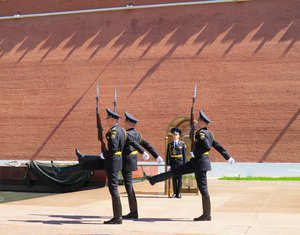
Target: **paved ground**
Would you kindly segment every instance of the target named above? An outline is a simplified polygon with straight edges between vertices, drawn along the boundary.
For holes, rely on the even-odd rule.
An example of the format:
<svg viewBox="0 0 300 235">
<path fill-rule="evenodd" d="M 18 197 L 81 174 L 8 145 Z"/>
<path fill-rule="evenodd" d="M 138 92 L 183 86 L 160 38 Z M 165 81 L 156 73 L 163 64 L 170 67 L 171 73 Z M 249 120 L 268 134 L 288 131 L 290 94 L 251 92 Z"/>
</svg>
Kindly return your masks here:
<svg viewBox="0 0 300 235">
<path fill-rule="evenodd" d="M 235 234 L 300 234 L 300 182 L 292 182 L 274 181 L 270 182 L 254 181 L 229 181 L 209 180 L 209 184 L 211 196 L 213 221 L 209 222 L 195 222 L 191 219 L 201 214 L 201 201 L 199 195 L 184 195 L 182 199 L 171 199 L 162 194 L 164 184 L 160 183 L 152 187 L 146 182 L 135 183 L 136 194 L 138 198 L 140 219 L 135 221 L 124 221 L 122 225 L 105 225 L 101 222 L 110 218 L 112 214 L 110 197 L 107 188 L 97 189 L 71 193 L 61 194 L 0 204 L 0 234 L 134 234 Z M 121 188 L 121 197 L 124 213 L 128 213 L 128 205 L 123 185 Z"/>
</svg>

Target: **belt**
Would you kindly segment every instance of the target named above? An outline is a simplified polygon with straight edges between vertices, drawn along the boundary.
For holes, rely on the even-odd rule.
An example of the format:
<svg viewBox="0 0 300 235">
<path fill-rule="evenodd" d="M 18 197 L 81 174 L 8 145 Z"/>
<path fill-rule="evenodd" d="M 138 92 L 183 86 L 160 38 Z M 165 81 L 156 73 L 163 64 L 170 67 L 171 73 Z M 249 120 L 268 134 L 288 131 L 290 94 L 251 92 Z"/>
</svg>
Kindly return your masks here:
<svg viewBox="0 0 300 235">
<path fill-rule="evenodd" d="M 122 154 L 122 152 L 120 151 L 118 151 L 113 154 L 116 155 L 121 156 Z"/>
<path fill-rule="evenodd" d="M 138 154 L 138 151 L 133 151 L 129 154 L 131 155 L 135 155 Z"/>
<path fill-rule="evenodd" d="M 171 155 L 171 158 L 181 158 L 182 156 L 182 154 L 177 154 L 179 155 Z"/>
</svg>

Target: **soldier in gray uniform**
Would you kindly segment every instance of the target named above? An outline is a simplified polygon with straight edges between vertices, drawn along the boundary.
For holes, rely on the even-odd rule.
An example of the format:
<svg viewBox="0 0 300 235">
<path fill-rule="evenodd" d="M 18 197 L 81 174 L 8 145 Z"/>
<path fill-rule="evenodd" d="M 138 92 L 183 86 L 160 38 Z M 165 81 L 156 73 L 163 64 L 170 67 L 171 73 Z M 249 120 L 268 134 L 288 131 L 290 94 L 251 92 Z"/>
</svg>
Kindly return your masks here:
<svg viewBox="0 0 300 235">
<path fill-rule="evenodd" d="M 126 190 L 128 197 L 130 212 L 129 214 L 123 216 L 123 219 L 138 219 L 138 211 L 137 202 L 133 187 L 132 176 L 132 171 L 137 171 L 137 151 L 128 143 L 126 143 L 122 152 L 123 166 L 122 173 Z M 139 131 L 135 129 L 136 124 L 138 121 L 134 116 L 127 112 L 125 112 L 125 121 L 124 126 L 126 130 L 128 136 L 133 140 L 139 144 L 144 148 L 156 159 L 158 163 L 163 163 L 163 159 L 159 156 L 157 152 L 150 143 L 143 139 L 142 135 Z M 149 160 L 149 155 L 143 155 L 144 160 Z"/>
<path fill-rule="evenodd" d="M 178 128 L 173 127 L 175 128 L 170 129 L 173 136 L 173 141 L 169 142 L 167 148 L 166 164 L 168 170 L 171 169 L 173 170 L 178 167 L 182 165 L 186 162 L 186 146 L 184 142 L 179 140 L 181 134 L 181 130 Z M 173 193 L 172 198 L 181 198 L 182 180 L 182 175 L 177 175 L 179 176 L 173 176 L 172 180 L 173 188 Z"/>
<path fill-rule="evenodd" d="M 160 174 L 151 177 L 146 175 L 146 177 L 153 186 L 155 183 L 163 181 L 172 177 L 185 174 L 194 173 L 196 178 L 198 188 L 202 196 L 202 201 L 203 213 L 200 217 L 194 218 L 194 221 L 211 221 L 211 208 L 210 197 L 208 192 L 207 181 L 207 171 L 211 171 L 211 165 L 209 155 L 211 147 L 217 150 L 230 164 L 234 163 L 234 159 L 226 150 L 221 144 L 216 141 L 212 133 L 207 129 L 207 125 L 212 122 L 205 114 L 201 109 L 197 125 L 198 129 L 195 134 L 195 150 L 191 154 L 195 157 L 192 157 L 190 161 L 178 167 L 173 170 Z"/>
</svg>

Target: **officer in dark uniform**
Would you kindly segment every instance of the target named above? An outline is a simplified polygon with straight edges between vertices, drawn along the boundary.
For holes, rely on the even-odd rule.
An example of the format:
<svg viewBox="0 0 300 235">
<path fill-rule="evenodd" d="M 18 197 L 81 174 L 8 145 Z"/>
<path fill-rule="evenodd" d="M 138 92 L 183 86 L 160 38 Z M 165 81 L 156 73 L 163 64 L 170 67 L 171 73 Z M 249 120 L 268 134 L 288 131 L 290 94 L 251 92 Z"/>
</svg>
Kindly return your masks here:
<svg viewBox="0 0 300 235">
<path fill-rule="evenodd" d="M 109 220 L 104 222 L 104 224 L 122 224 L 122 208 L 120 198 L 118 191 L 118 173 L 122 168 L 122 151 L 126 141 L 126 132 L 118 125 L 119 115 L 116 113 L 109 109 L 106 109 L 107 113 L 107 124 L 111 127 L 106 134 L 107 144 L 108 150 L 100 154 L 100 158 L 106 159 L 105 164 L 106 162 L 106 168 L 108 183 L 109 191 L 111 195 L 112 199 L 113 214 L 113 218 Z"/>
<path fill-rule="evenodd" d="M 231 165 L 235 160 L 231 156 L 223 147 L 221 144 L 216 141 L 212 133 L 207 129 L 207 125 L 212 122 L 208 118 L 203 111 L 200 111 L 200 115 L 198 121 L 197 127 L 199 128 L 195 134 L 195 150 L 191 154 L 195 157 L 192 157 L 190 161 L 172 170 L 152 177 L 146 176 L 150 183 L 153 185 L 158 182 L 160 182 L 175 176 L 192 173 L 194 173 L 196 178 L 198 188 L 202 196 L 202 201 L 203 213 L 200 217 L 194 218 L 194 221 L 211 221 L 211 208 L 210 197 L 208 192 L 207 183 L 207 171 L 211 171 L 211 165 L 209 155 L 211 147 L 215 148 Z"/>
<path fill-rule="evenodd" d="M 175 128 L 170 129 L 173 136 L 173 141 L 169 142 L 167 148 L 166 164 L 168 170 L 172 169 L 173 170 L 178 167 L 182 165 L 186 162 L 186 146 L 184 142 L 179 140 L 181 134 L 181 130 L 178 128 L 173 127 Z M 179 176 L 173 176 L 172 180 L 173 188 L 173 193 L 172 198 L 181 198 L 182 180 L 182 175 L 177 175 Z"/>
<path fill-rule="evenodd" d="M 126 143 L 122 154 L 123 162 L 123 166 L 122 173 L 125 185 L 126 191 L 128 195 L 128 200 L 129 204 L 130 212 L 129 214 L 123 216 L 124 219 L 138 219 L 138 213 L 137 202 L 133 187 L 132 176 L 132 171 L 137 171 L 137 151 L 128 143 Z M 163 163 L 163 159 L 159 156 L 157 152 L 151 144 L 145 140 L 143 138 L 141 133 L 135 129 L 135 127 L 138 121 L 135 117 L 128 112 L 125 112 L 125 121 L 124 126 L 126 130 L 128 137 L 130 138 L 139 144 L 144 148 L 156 159 L 158 163 Z M 148 161 L 149 155 L 143 153 L 143 159 Z"/>
</svg>

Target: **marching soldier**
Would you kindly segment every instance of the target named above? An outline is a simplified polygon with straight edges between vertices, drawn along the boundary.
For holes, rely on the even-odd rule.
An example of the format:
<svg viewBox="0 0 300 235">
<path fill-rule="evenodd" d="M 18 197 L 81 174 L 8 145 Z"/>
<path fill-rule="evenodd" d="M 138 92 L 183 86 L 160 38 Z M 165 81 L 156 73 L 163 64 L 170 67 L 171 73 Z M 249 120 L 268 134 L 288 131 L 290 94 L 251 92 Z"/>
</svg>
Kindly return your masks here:
<svg viewBox="0 0 300 235">
<path fill-rule="evenodd" d="M 200 217 L 194 218 L 194 221 L 211 221 L 211 208 L 210 197 L 208 192 L 207 181 L 207 171 L 211 171 L 211 165 L 209 155 L 211 147 L 215 148 L 230 164 L 233 164 L 235 161 L 233 157 L 226 151 L 221 144 L 216 141 L 213 135 L 207 128 L 208 124 L 212 122 L 210 120 L 201 109 L 197 125 L 199 129 L 196 131 L 195 138 L 195 150 L 191 154 L 195 157 L 192 157 L 190 161 L 170 171 L 160 174 L 156 175 L 152 177 L 146 175 L 147 178 L 152 185 L 156 184 L 155 183 L 163 181 L 172 177 L 185 174 L 194 173 L 196 178 L 198 188 L 202 196 L 202 201 L 203 213 Z"/>
<path fill-rule="evenodd" d="M 111 195 L 112 199 L 113 214 L 113 218 L 107 221 L 104 221 L 104 224 L 122 224 L 122 208 L 120 198 L 118 191 L 118 173 L 122 168 L 122 151 L 125 145 L 127 135 L 125 130 L 118 125 L 119 115 L 116 113 L 109 109 L 106 109 L 107 113 L 107 124 L 111 127 L 106 134 L 108 150 L 100 154 L 100 158 L 106 159 L 106 168 L 108 183 L 109 191 Z"/>
<path fill-rule="evenodd" d="M 137 152 L 130 144 L 126 143 L 122 153 L 123 165 L 122 173 L 126 190 L 128 197 L 130 212 L 129 214 L 123 216 L 123 219 L 138 219 L 138 211 L 137 202 L 135 194 L 133 187 L 132 176 L 132 171 L 137 171 Z M 163 163 L 163 160 L 158 154 L 151 144 L 144 139 L 143 138 L 141 133 L 135 129 L 135 127 L 138 121 L 134 116 L 127 112 L 125 112 L 124 126 L 126 130 L 128 136 L 143 147 L 156 159 L 158 163 Z M 143 160 L 149 160 L 149 155 L 143 155 Z"/>
<path fill-rule="evenodd" d="M 186 162 L 186 146 L 184 142 L 179 140 L 181 134 L 181 130 L 178 128 L 173 128 L 172 127 L 171 132 L 173 136 L 173 141 L 169 142 L 167 148 L 167 153 L 166 162 L 167 168 L 168 170 L 172 169 L 173 170 Z M 173 176 L 172 180 L 173 188 L 173 193 L 172 198 L 181 198 L 182 180 L 182 175 L 177 175 L 179 176 Z"/>
<path fill-rule="evenodd" d="M 145 149 L 131 138 L 123 128 L 119 126 L 118 122 L 119 118 L 118 114 L 109 109 L 106 109 L 107 115 L 107 124 L 111 127 L 106 134 L 106 137 L 108 145 L 108 149 L 99 155 L 82 155 L 77 148 L 76 150 L 76 154 L 78 157 L 79 164 L 74 165 L 65 167 L 57 167 L 52 163 L 57 175 L 61 176 L 74 174 L 83 170 L 100 170 L 105 169 L 107 173 L 109 191 L 111 195 L 112 199 L 113 213 L 114 217 L 110 220 L 103 222 L 106 224 L 122 224 L 122 210 L 121 203 L 118 191 L 118 173 L 122 168 L 123 163 L 122 158 L 122 153 L 124 146 L 131 146 L 135 149 L 142 154 L 144 159 L 148 159 L 149 155 L 145 151 Z"/>
</svg>

